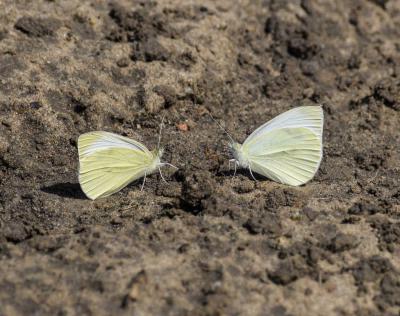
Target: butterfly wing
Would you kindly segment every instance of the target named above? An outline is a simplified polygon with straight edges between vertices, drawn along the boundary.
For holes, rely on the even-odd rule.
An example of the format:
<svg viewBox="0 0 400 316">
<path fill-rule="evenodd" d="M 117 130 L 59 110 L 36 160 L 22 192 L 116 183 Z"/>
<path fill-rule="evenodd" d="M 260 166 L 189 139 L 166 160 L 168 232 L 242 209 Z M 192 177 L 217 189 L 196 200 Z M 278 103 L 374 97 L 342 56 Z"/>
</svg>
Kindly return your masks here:
<svg viewBox="0 0 400 316">
<path fill-rule="evenodd" d="M 300 185 L 312 179 L 319 167 L 322 157 L 323 109 L 319 106 L 302 106 L 290 110 L 279 115 L 256 129 L 244 142 L 241 149 L 248 158 L 251 169 L 258 173 L 268 177 L 275 181 L 291 185 Z"/>
<path fill-rule="evenodd" d="M 80 167 L 79 170 L 79 181 L 82 189 L 88 198 L 93 199 L 108 196 L 122 189 L 131 182 L 144 176 L 151 168 L 155 158 L 153 154 L 142 144 L 126 137 L 107 132 L 99 131 L 86 133 L 80 136 L 78 140 L 78 150 Z"/>
<path fill-rule="evenodd" d="M 291 128 L 302 127 L 307 128 L 313 131 L 319 138 L 322 143 L 323 119 L 323 111 L 321 106 L 300 106 L 292 109 L 277 116 L 271 120 L 257 128 L 246 140 L 244 144 L 249 143 L 255 138 L 276 129 L 285 128 Z"/>
</svg>

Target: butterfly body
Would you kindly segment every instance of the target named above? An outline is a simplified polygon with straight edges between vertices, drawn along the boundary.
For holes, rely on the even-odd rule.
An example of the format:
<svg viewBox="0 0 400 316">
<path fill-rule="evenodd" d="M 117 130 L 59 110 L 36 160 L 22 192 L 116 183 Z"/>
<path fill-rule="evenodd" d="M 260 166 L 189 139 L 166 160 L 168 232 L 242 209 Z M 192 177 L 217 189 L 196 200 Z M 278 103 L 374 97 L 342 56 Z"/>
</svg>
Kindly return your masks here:
<svg viewBox="0 0 400 316">
<path fill-rule="evenodd" d="M 278 116 L 264 124 L 257 129 L 247 138 L 243 144 L 232 142 L 229 146 L 233 156 L 232 160 L 235 164 L 235 168 L 240 167 L 248 169 L 253 177 L 253 171 L 281 183 L 296 186 L 306 183 L 313 178 L 319 167 L 322 157 L 322 140 L 323 118 L 322 108 L 318 106 L 305 106 L 292 109 Z"/>
</svg>

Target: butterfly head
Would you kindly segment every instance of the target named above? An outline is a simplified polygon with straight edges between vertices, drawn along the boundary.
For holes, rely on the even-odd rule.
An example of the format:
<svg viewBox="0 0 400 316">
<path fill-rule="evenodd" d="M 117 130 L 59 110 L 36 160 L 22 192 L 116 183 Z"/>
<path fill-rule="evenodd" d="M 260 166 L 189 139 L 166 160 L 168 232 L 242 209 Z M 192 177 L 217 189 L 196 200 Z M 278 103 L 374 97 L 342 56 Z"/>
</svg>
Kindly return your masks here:
<svg viewBox="0 0 400 316">
<path fill-rule="evenodd" d="M 154 165 L 152 166 L 153 170 L 158 169 L 161 167 L 165 166 L 169 166 L 175 169 L 179 169 L 178 168 L 170 163 L 160 161 L 164 152 L 164 150 L 163 148 L 159 148 L 153 151 L 154 159 Z"/>
<path fill-rule="evenodd" d="M 242 145 L 236 142 L 232 141 L 231 141 L 228 146 L 230 151 L 232 155 L 235 155 L 235 152 L 239 151 L 241 146 Z"/>
<path fill-rule="evenodd" d="M 161 147 L 158 148 L 153 151 L 155 165 L 162 165 L 161 159 L 164 152 L 164 149 Z"/>
</svg>

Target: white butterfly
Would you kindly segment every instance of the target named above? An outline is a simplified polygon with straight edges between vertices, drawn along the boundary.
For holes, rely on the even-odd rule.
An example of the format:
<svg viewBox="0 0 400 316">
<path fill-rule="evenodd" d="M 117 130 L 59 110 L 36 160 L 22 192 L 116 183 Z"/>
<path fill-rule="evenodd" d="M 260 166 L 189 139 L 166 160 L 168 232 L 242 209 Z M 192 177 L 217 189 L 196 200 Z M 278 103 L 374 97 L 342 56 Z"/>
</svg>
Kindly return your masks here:
<svg viewBox="0 0 400 316">
<path fill-rule="evenodd" d="M 82 189 L 86 196 L 93 200 L 97 198 L 105 197 L 117 192 L 135 180 L 144 177 L 142 189 L 147 175 L 151 174 L 158 170 L 164 182 L 160 167 L 167 165 L 177 168 L 169 163 L 160 161 L 163 151 L 159 146 L 154 151 L 150 151 L 142 144 L 129 138 L 103 131 L 96 131 L 83 134 L 78 139 L 79 169 L 79 182 Z"/>
<path fill-rule="evenodd" d="M 243 144 L 239 144 L 231 138 L 230 149 L 234 158 L 229 161 L 235 164 L 235 173 L 237 167 L 248 168 L 251 174 L 254 179 L 253 171 L 281 183 L 296 186 L 304 184 L 313 178 L 319 167 L 322 157 L 323 109 L 319 106 L 302 106 L 290 110 L 281 114 L 259 127 L 247 138 Z"/>
</svg>

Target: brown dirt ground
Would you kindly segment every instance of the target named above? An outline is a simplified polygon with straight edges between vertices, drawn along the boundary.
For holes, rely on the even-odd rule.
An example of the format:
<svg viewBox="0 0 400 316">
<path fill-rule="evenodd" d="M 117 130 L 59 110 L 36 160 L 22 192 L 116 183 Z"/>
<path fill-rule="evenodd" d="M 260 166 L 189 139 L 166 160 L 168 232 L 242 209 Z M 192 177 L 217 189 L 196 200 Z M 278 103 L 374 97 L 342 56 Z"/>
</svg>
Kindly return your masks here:
<svg viewBox="0 0 400 316">
<path fill-rule="evenodd" d="M 396 0 L 293 0 L 194 1 L 184 0 L 137 1 L 74 0 L 0 0 L 0 315 L 400 315 L 400 166 L 399 137 L 400 115 L 400 1 Z M 302 187 L 290 187 L 262 179 L 255 183 L 245 170 L 232 179 L 227 162 L 226 137 L 205 113 L 210 112 L 241 142 L 256 127 L 285 110 L 304 104 L 322 104 L 325 111 L 324 154 L 322 165 L 314 180 Z M 163 141 L 166 151 L 164 159 L 180 167 L 178 173 L 165 168 L 168 184 L 163 183 L 157 174 L 150 176 L 142 193 L 138 181 L 111 197 L 93 202 L 84 197 L 77 182 L 77 137 L 85 131 L 106 130 L 130 136 L 155 148 L 160 118 L 167 115 Z M 188 132 L 177 126 L 187 124 Z"/>
</svg>

